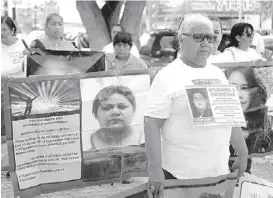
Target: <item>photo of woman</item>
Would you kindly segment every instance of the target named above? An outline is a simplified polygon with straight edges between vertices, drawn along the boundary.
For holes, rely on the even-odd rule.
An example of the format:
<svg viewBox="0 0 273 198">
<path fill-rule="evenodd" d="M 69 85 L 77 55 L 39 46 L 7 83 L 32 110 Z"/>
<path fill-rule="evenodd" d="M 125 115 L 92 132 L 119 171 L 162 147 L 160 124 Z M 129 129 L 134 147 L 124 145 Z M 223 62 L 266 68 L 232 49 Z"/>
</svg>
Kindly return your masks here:
<svg viewBox="0 0 273 198">
<path fill-rule="evenodd" d="M 244 135 L 249 152 L 249 154 L 254 153 L 263 153 L 273 151 L 273 132 L 268 123 L 267 106 L 265 105 L 268 99 L 267 92 L 266 88 L 256 74 L 254 68 L 230 68 L 225 71 L 227 77 L 230 83 L 231 84 L 236 85 L 238 91 L 238 95 L 241 103 L 247 125 L 243 130 Z M 234 150 L 231 146 L 230 150 L 231 152 L 231 157 L 237 156 Z M 246 171 L 250 173 L 251 163 L 251 158 L 248 163 L 248 166 Z"/>
<path fill-rule="evenodd" d="M 132 145 L 139 145 L 145 143 L 144 130 L 144 120 L 145 102 L 150 86 L 150 79 L 148 74 L 143 75 L 133 75 L 114 77 L 91 78 L 85 79 L 81 79 L 82 107 L 82 143 L 83 151 L 96 150 L 111 148 L 117 148 Z"/>
<path fill-rule="evenodd" d="M 209 102 L 207 93 L 206 89 L 202 88 L 204 89 L 194 89 L 188 90 L 187 89 L 188 93 L 190 104 L 192 111 L 193 118 L 212 117 L 214 117 L 213 116 Z"/>
<path fill-rule="evenodd" d="M 142 131 L 133 131 L 133 128 L 131 126 L 131 122 L 135 112 L 136 108 L 136 102 L 135 97 L 133 93 L 128 87 L 121 85 L 113 85 L 104 88 L 97 94 L 93 103 L 93 107 L 92 112 L 95 117 L 98 121 L 100 126 L 100 129 L 91 135 L 90 139 L 92 147 L 92 149 L 99 149 L 111 147 L 119 147 L 131 145 L 139 145 L 144 143 L 144 139 Z"/>
</svg>

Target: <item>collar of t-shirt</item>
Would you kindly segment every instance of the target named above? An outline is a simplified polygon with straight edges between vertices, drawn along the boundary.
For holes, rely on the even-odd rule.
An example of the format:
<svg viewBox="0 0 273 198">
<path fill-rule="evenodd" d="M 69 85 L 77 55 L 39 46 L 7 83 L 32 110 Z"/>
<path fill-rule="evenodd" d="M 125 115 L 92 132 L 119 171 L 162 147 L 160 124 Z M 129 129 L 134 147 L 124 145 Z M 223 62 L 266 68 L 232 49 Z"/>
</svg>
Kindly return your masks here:
<svg viewBox="0 0 273 198">
<path fill-rule="evenodd" d="M 41 39 L 39 39 L 44 45 L 47 49 L 51 49 L 68 50 L 75 50 L 75 47 L 68 41 L 62 38 L 60 42 L 58 43 L 51 42 L 53 41 L 46 35 Z"/>
<path fill-rule="evenodd" d="M 110 68 L 108 69 L 112 69 L 115 68 L 116 54 L 114 53 L 110 53 L 112 54 L 108 54 L 106 55 L 108 60 L 111 64 Z M 123 64 L 121 68 L 118 69 L 120 69 L 128 66 L 133 64 L 134 62 L 134 56 L 131 54 L 130 53 L 128 60 Z"/>
</svg>

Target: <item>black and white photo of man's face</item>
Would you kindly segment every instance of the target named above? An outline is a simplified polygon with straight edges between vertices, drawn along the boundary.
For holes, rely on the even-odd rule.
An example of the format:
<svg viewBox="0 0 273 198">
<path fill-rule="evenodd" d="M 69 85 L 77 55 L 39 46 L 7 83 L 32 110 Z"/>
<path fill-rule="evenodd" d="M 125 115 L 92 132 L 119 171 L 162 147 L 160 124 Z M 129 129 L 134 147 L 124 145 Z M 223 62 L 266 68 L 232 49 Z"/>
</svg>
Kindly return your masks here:
<svg viewBox="0 0 273 198">
<path fill-rule="evenodd" d="M 207 107 L 206 99 L 202 93 L 194 93 L 193 96 L 193 102 L 194 106 L 198 109 L 196 110 L 202 111 L 206 109 Z"/>
</svg>

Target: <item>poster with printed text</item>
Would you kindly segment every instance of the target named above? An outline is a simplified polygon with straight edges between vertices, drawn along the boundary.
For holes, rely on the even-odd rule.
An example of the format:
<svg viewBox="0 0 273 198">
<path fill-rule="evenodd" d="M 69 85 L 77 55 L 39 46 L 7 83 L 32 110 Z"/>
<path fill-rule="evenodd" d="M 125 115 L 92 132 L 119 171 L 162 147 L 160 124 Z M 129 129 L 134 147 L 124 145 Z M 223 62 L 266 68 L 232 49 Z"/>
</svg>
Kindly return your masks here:
<svg viewBox="0 0 273 198">
<path fill-rule="evenodd" d="M 14 188 L 14 197 L 30 198 L 46 192 L 53 192 L 62 189 L 81 187 L 83 185 L 95 185 L 121 181 L 136 175 L 146 175 L 148 163 L 144 145 L 145 141 L 144 130 L 144 117 L 145 103 L 150 84 L 150 77 L 147 71 L 142 70 L 118 76 L 112 71 L 85 75 L 80 78 L 76 76 L 48 76 L 32 77 L 12 80 L 5 85 L 5 97 L 7 125 L 7 142 L 10 172 Z"/>
<path fill-rule="evenodd" d="M 236 88 L 231 85 L 220 85 L 214 86 L 185 86 L 188 96 L 189 106 L 191 110 L 193 121 L 193 126 L 245 126 L 245 121 Z"/>
</svg>

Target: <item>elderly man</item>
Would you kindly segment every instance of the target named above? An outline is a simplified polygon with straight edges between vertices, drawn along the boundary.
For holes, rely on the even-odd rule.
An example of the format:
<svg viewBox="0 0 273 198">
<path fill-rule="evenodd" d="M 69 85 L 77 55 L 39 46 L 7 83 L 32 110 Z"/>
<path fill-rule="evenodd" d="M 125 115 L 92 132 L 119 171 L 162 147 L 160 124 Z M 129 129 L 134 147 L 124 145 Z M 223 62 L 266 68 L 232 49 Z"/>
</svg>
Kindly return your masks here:
<svg viewBox="0 0 273 198">
<path fill-rule="evenodd" d="M 199 14 L 190 14 L 185 17 L 178 32 L 179 41 L 181 52 L 181 56 L 162 69 L 155 77 L 150 90 L 147 107 L 145 114 L 145 135 L 146 147 L 149 163 L 149 183 L 155 197 L 161 197 L 164 187 L 163 183 L 164 179 L 190 179 L 212 177 L 229 174 L 228 162 L 230 153 L 229 150 L 230 142 L 239 154 L 239 156 L 233 167 L 234 170 L 239 169 L 238 177 L 242 175 L 246 168 L 248 151 L 240 128 L 224 127 L 193 127 L 190 109 L 187 102 L 187 95 L 184 86 L 189 85 L 194 85 L 195 82 L 204 80 L 208 81 L 212 84 L 218 83 L 222 85 L 227 85 L 228 81 L 221 69 L 208 63 L 207 60 L 211 53 L 212 46 L 216 38 L 213 32 L 213 24 L 208 18 Z M 162 145 L 161 142 L 161 131 L 162 133 Z"/>
<path fill-rule="evenodd" d="M 111 34 L 112 40 L 113 41 L 115 36 L 118 32 L 122 32 L 125 31 L 123 27 L 119 24 L 117 24 L 113 26 Z M 108 54 L 109 53 L 114 53 L 114 46 L 112 41 L 111 43 L 110 43 L 104 47 L 102 51 Z M 133 42 L 133 45 L 130 52 L 131 54 L 138 58 L 140 57 L 139 52 L 135 44 Z"/>
</svg>

